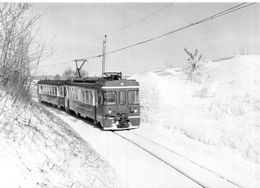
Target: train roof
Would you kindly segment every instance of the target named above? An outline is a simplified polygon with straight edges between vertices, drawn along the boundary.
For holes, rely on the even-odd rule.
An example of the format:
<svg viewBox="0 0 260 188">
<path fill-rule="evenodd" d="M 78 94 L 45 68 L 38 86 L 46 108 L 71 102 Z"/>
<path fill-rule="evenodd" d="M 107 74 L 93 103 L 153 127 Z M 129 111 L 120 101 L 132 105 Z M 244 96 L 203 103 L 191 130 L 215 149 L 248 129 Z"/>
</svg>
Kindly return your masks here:
<svg viewBox="0 0 260 188">
<path fill-rule="evenodd" d="M 89 78 L 88 79 L 80 80 L 71 80 L 67 82 L 66 81 L 66 85 L 74 86 L 89 87 L 94 87 L 111 86 L 139 86 L 139 83 L 135 80 L 128 80 L 124 79 L 120 80 L 110 80 L 99 78 L 100 79 Z"/>
<path fill-rule="evenodd" d="M 64 85 L 65 84 L 67 80 L 41 80 L 37 82 L 37 84 L 52 85 Z"/>
<path fill-rule="evenodd" d="M 108 73 L 104 73 L 102 77 L 89 77 L 79 78 L 75 78 L 71 80 L 41 80 L 37 83 L 39 84 L 54 85 L 63 85 L 65 84 L 69 86 L 91 87 L 94 88 L 104 86 L 139 86 L 139 83 L 135 80 L 126 79 L 122 79 L 122 75 L 121 73 L 113 72 L 106 72 Z"/>
</svg>

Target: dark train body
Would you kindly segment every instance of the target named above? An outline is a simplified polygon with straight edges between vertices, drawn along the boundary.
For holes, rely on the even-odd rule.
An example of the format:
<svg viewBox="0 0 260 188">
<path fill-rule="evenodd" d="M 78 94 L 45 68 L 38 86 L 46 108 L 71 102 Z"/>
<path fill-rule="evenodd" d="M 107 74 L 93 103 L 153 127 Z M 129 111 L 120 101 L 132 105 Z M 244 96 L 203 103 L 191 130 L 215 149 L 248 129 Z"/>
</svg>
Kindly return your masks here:
<svg viewBox="0 0 260 188">
<path fill-rule="evenodd" d="M 73 111 L 78 115 L 93 119 L 95 123 L 99 123 L 104 130 L 114 130 L 138 128 L 140 124 L 140 115 L 139 92 L 139 83 L 134 80 L 130 80 L 122 79 L 121 74 L 107 73 L 102 77 L 94 77 L 80 78 L 72 80 L 40 80 L 38 83 L 38 94 L 40 102 L 46 102 L 57 106 L 58 107 L 64 107 L 68 111 Z"/>
</svg>

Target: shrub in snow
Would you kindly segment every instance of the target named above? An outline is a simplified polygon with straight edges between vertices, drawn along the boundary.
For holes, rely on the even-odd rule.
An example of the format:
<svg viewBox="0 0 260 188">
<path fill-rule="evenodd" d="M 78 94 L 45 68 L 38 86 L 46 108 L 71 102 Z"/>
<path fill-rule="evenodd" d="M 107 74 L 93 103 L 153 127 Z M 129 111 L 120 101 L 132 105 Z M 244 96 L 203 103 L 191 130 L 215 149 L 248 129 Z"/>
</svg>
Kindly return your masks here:
<svg viewBox="0 0 260 188">
<path fill-rule="evenodd" d="M 201 53 L 199 56 L 197 48 L 194 52 L 194 53 L 189 52 L 185 47 L 184 50 L 188 56 L 187 62 L 190 64 L 191 64 L 191 68 L 189 74 L 188 72 L 189 76 L 189 77 L 192 81 L 193 80 L 193 76 L 195 69 L 196 71 L 197 65 L 200 61 L 202 57 Z"/>
</svg>

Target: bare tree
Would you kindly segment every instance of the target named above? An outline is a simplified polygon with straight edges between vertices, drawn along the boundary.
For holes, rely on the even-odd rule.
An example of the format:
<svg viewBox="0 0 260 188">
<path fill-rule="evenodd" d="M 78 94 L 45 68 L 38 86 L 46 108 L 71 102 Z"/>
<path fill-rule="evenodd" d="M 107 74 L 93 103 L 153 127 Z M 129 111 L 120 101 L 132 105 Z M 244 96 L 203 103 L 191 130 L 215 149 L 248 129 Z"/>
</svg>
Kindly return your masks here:
<svg viewBox="0 0 260 188">
<path fill-rule="evenodd" d="M 80 75 L 83 77 L 87 77 L 88 76 L 88 72 L 84 70 L 80 70 Z"/>
<path fill-rule="evenodd" d="M 74 77 L 74 73 L 71 67 L 68 68 L 63 72 L 62 77 L 65 79 L 70 79 Z"/>
<path fill-rule="evenodd" d="M 75 78 L 79 76 L 77 71 L 73 71 L 71 67 L 68 68 L 63 72 L 62 77 L 65 79 L 70 79 Z M 88 72 L 87 72 L 84 70 L 80 70 L 80 73 L 81 77 L 85 77 L 88 76 Z"/>
<path fill-rule="evenodd" d="M 58 74 L 57 73 L 54 77 L 54 80 L 60 80 L 61 78 L 62 77 Z"/>
<path fill-rule="evenodd" d="M 44 44 L 40 44 L 36 41 L 35 36 L 36 36 L 35 27 L 36 23 L 39 18 L 39 14 L 32 17 L 29 16 L 28 11 L 31 7 L 31 5 L 27 3 L 1 3 L 0 6 L 0 71 L 0 83 L 1 87 L 7 91 L 15 99 L 14 101 L 21 99 L 29 99 L 29 91 L 31 80 L 31 71 L 37 68 L 41 58 L 45 52 L 45 48 Z"/>
<path fill-rule="evenodd" d="M 197 48 L 194 52 L 194 53 L 189 52 L 185 47 L 184 50 L 188 56 L 188 59 L 187 60 L 190 65 L 191 63 L 191 69 L 189 73 L 189 76 L 191 80 L 193 76 L 193 72 L 196 70 L 198 62 L 200 62 L 200 61 L 202 57 L 201 53 L 199 56 Z"/>
</svg>

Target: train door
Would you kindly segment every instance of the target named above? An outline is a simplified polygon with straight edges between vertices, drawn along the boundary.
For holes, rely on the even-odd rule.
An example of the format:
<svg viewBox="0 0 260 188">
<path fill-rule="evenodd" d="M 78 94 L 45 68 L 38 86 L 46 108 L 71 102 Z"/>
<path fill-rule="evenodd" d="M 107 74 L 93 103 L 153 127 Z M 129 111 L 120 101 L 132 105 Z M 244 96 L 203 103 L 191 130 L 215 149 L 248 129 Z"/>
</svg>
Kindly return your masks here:
<svg viewBox="0 0 260 188">
<path fill-rule="evenodd" d="M 64 98 L 65 104 L 65 109 L 68 113 L 69 109 L 69 87 L 65 87 L 65 94 L 64 92 L 65 96 L 65 100 Z"/>
<path fill-rule="evenodd" d="M 128 113 L 128 107 L 126 95 L 126 91 L 124 90 L 119 90 L 118 93 L 118 112 L 123 113 Z"/>
<path fill-rule="evenodd" d="M 98 121 L 97 119 L 97 115 L 98 101 L 98 93 L 96 89 L 94 90 L 93 91 L 93 106 L 94 110 L 93 108 L 94 117 L 95 118 L 93 118 L 95 123 L 99 122 Z"/>
<path fill-rule="evenodd" d="M 37 91 L 38 101 L 41 101 L 41 90 L 42 86 L 37 84 Z"/>
<path fill-rule="evenodd" d="M 95 90 L 96 92 L 96 99 L 98 99 L 94 102 L 96 102 L 95 109 L 95 115 L 96 113 L 95 118 L 97 119 L 95 119 L 96 121 L 101 123 L 101 127 L 102 125 L 102 118 L 104 114 L 103 113 L 103 103 L 102 94 L 102 90 L 100 89 Z"/>
</svg>

